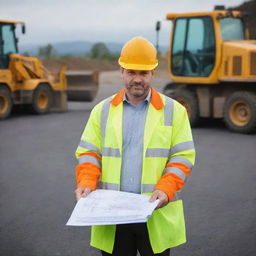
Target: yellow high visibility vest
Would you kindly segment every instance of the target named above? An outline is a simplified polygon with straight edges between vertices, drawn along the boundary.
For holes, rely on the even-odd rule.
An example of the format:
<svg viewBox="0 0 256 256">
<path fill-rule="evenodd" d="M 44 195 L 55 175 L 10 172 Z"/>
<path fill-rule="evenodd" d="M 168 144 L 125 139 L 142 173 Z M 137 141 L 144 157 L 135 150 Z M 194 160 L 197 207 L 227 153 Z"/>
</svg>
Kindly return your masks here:
<svg viewBox="0 0 256 256">
<path fill-rule="evenodd" d="M 177 168 L 171 168 L 167 171 L 165 167 L 168 162 L 177 162 L 185 164 L 191 168 L 194 165 L 195 153 L 190 126 L 186 110 L 183 106 L 176 101 L 154 91 L 154 95 L 158 94 L 163 104 L 162 108 L 157 108 L 151 103 L 149 104 L 144 131 L 143 162 L 141 186 L 141 193 L 150 195 L 154 189 L 154 187 L 165 172 L 172 172 L 185 180 L 184 174 Z M 81 138 L 81 142 L 78 147 L 76 153 L 77 157 L 85 152 L 94 152 L 102 156 L 102 161 L 91 159 L 85 160 L 101 166 L 101 170 L 100 187 L 105 189 L 120 190 L 120 183 L 122 159 L 122 137 L 123 103 L 116 104 L 112 104 L 114 95 L 94 107 Z M 177 198 L 162 208 L 154 211 L 147 224 L 150 242 L 154 253 L 159 253 L 169 248 L 174 247 L 186 242 L 185 226 L 182 200 Z M 116 225 L 106 225 L 104 226 L 93 226 L 91 234 L 91 245 L 101 250 L 112 253 L 114 244 Z"/>
</svg>

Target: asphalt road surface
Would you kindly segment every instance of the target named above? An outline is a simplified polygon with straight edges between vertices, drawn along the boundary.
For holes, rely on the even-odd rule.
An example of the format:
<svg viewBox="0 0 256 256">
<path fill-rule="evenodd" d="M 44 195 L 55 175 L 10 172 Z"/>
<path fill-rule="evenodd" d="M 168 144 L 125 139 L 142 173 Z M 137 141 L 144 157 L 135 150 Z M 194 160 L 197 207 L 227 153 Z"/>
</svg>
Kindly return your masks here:
<svg viewBox="0 0 256 256">
<path fill-rule="evenodd" d="M 100 255 L 97 250 L 89 246 L 90 228 L 84 227 L 66 227 L 65 224 L 68 219 L 75 204 L 73 192 L 75 188 L 75 168 L 76 162 L 74 155 L 82 131 L 93 105 L 101 99 L 116 92 L 122 88 L 121 82 L 111 84 L 111 73 L 108 73 L 101 85 L 100 92 L 95 102 L 91 103 L 69 103 L 69 111 L 65 113 L 51 113 L 47 115 L 39 116 L 22 113 L 13 114 L 10 118 L 0 123 L 0 248 L 0 255 L 7 256 L 95 256 Z M 172 250 L 172 255 L 189 256 L 252 256 L 256 254 L 256 135 L 244 135 L 229 132 L 221 122 L 210 122 L 206 120 L 200 128 L 193 129 L 193 134 L 197 151 L 197 161 L 190 178 L 182 193 L 184 203 L 188 243 Z M 161 90 L 163 82 L 156 80 L 157 88 Z"/>
</svg>

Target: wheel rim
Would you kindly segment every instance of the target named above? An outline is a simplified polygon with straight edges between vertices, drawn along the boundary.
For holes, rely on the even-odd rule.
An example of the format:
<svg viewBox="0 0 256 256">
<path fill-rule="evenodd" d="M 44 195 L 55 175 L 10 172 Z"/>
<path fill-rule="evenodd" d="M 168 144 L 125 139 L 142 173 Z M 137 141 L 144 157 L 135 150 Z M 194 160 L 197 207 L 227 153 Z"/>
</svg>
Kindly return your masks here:
<svg viewBox="0 0 256 256">
<path fill-rule="evenodd" d="M 188 115 L 189 118 L 191 118 L 192 114 L 192 110 L 190 104 L 183 98 L 177 98 L 176 100 L 186 108 Z"/>
<path fill-rule="evenodd" d="M 237 101 L 233 103 L 230 108 L 229 113 L 230 118 L 233 123 L 238 126 L 244 126 L 249 123 L 249 122 L 251 118 L 251 110 L 249 106 L 249 105 L 242 101 Z"/>
<path fill-rule="evenodd" d="M 6 97 L 2 95 L 0 95 L 0 114 L 5 114 L 7 112 L 8 108 L 8 101 Z"/>
<path fill-rule="evenodd" d="M 38 97 L 37 104 L 38 102 L 38 107 L 41 109 L 45 109 L 47 107 L 48 103 L 48 97 L 46 93 L 42 92 L 41 92 Z"/>
</svg>

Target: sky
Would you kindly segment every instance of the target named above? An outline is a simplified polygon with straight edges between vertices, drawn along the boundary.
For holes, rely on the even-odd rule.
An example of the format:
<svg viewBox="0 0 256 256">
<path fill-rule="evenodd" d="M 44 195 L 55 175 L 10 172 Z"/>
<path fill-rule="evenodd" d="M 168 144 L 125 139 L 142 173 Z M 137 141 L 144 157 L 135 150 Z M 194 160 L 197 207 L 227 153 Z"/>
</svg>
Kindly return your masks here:
<svg viewBox="0 0 256 256">
<path fill-rule="evenodd" d="M 168 45 L 171 28 L 171 21 L 166 20 L 166 14 L 170 12 L 180 12 L 207 11 L 212 11 L 215 5 L 224 5 L 227 7 L 236 6 L 244 2 L 244 0 L 0 0 L 0 19 L 5 20 L 20 20 L 26 22 L 26 34 L 20 36 L 20 32 L 18 35 L 22 44 L 30 44 L 43 45 L 50 43 L 73 41 L 108 42 L 114 42 L 123 43 L 135 36 L 143 36 L 155 44 L 156 38 L 155 25 L 157 21 L 161 21 L 161 30 L 159 36 L 159 41 L 160 45 Z M 17 32 L 22 30 L 18 28 Z"/>
</svg>

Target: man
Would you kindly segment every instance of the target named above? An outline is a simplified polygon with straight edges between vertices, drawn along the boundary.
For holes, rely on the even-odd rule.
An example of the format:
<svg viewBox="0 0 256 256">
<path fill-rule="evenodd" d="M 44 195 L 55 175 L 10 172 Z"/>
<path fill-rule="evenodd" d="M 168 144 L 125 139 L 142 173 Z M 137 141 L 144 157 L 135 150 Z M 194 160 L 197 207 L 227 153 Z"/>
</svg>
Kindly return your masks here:
<svg viewBox="0 0 256 256">
<path fill-rule="evenodd" d="M 75 191 L 77 200 L 87 195 L 97 187 L 151 195 L 150 201 L 160 200 L 158 206 L 146 224 L 109 225 L 92 227 L 91 245 L 101 250 L 103 255 L 126 256 L 136 256 L 138 249 L 141 256 L 162 255 L 169 255 L 170 248 L 186 242 L 182 201 L 177 199 L 177 191 L 181 190 L 194 163 L 195 152 L 189 122 L 185 108 L 177 102 L 157 92 L 150 84 L 158 64 L 156 50 L 150 42 L 141 37 L 135 37 L 126 43 L 123 48 L 119 60 L 121 75 L 124 81 L 125 87 L 121 92 L 99 103 L 92 111 L 76 152 L 79 163 L 76 169 L 77 187 Z"/>
</svg>

